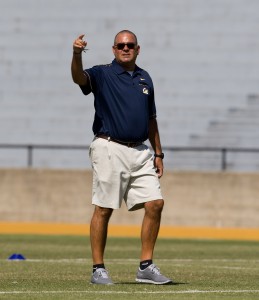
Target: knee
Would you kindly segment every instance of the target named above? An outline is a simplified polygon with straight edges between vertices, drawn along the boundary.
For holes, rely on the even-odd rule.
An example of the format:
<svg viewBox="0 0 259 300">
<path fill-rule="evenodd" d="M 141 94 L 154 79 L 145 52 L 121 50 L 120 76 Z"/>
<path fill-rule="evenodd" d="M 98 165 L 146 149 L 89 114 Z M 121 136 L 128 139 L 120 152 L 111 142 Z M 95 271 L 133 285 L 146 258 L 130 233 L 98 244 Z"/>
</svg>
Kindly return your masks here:
<svg viewBox="0 0 259 300">
<path fill-rule="evenodd" d="M 100 206 L 96 206 L 95 209 L 94 213 L 96 217 L 104 219 L 109 219 L 111 217 L 113 210 L 114 209 L 99 207 Z"/>
<path fill-rule="evenodd" d="M 164 206 L 164 201 L 163 199 L 159 199 L 157 200 L 151 201 L 146 203 L 145 206 L 146 211 L 151 212 L 153 213 L 151 214 L 161 214 L 162 211 Z"/>
<path fill-rule="evenodd" d="M 154 204 L 155 208 L 154 209 L 159 212 L 162 212 L 164 205 L 164 200 L 163 199 L 159 199 L 159 200 L 154 201 Z"/>
</svg>

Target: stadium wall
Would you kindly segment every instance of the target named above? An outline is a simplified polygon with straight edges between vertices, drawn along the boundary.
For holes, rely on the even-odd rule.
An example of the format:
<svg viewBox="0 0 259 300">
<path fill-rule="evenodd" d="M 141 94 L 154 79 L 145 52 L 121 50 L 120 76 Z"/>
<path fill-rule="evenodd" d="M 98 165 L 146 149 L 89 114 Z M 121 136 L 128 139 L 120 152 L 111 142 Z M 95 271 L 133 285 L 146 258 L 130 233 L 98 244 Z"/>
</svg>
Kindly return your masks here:
<svg viewBox="0 0 259 300">
<path fill-rule="evenodd" d="M 259 204 L 258 200 L 259 190 L 259 174 L 253 173 L 223 173 L 171 172 L 167 171 L 161 180 L 161 184 L 165 202 L 165 208 L 163 214 L 162 226 L 177 226 L 223 228 L 259 228 Z M 90 171 L 72 171 L 37 169 L 0 169 L 0 222 L 23 224 L 21 223 L 89 224 L 93 209 L 91 202 L 91 195 L 92 175 Z M 135 212 L 127 212 L 124 204 L 120 210 L 115 211 L 111 219 L 111 224 L 118 225 L 141 225 L 143 210 Z"/>
</svg>

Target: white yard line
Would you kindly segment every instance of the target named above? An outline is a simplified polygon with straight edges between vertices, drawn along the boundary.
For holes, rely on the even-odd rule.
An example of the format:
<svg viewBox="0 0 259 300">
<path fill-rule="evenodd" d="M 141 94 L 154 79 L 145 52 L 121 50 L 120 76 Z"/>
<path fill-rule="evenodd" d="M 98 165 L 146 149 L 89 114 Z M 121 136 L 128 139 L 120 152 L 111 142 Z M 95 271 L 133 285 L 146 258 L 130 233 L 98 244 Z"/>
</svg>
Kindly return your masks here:
<svg viewBox="0 0 259 300">
<path fill-rule="evenodd" d="M 158 259 L 160 258 L 154 260 L 159 263 L 178 262 L 222 262 L 241 263 L 246 263 L 248 262 L 259 263 L 259 259 L 205 259 Z M 29 259 L 29 258 L 24 261 L 31 262 L 39 262 L 60 263 L 92 263 L 92 259 L 82 258 L 74 258 L 68 259 L 64 258 L 58 259 Z M 123 259 L 107 259 L 108 262 L 111 262 L 115 264 L 122 264 L 135 263 L 140 261 L 137 259 L 125 259 L 121 258 Z M 0 261 L 8 261 L 8 259 L 0 259 Z"/>
<path fill-rule="evenodd" d="M 67 293 L 71 294 L 75 293 L 92 294 L 208 294 L 217 293 L 221 294 L 226 293 L 259 293 L 259 290 L 196 290 L 174 291 L 128 291 L 130 292 L 124 291 L 91 291 L 87 290 L 77 291 L 64 291 L 58 290 L 60 291 L 0 291 L 0 294 L 4 295 L 5 294 L 58 294 Z"/>
</svg>

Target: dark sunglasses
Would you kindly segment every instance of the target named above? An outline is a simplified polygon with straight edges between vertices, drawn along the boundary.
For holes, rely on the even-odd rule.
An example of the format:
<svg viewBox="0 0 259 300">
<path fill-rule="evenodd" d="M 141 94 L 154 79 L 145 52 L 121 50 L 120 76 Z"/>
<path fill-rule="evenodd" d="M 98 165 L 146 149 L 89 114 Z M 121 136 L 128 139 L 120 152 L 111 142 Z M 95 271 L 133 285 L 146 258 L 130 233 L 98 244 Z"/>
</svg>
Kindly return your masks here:
<svg viewBox="0 0 259 300">
<path fill-rule="evenodd" d="M 114 46 L 119 50 L 123 50 L 126 45 L 127 45 L 128 49 L 134 49 L 136 45 L 135 43 L 119 43 Z"/>
</svg>

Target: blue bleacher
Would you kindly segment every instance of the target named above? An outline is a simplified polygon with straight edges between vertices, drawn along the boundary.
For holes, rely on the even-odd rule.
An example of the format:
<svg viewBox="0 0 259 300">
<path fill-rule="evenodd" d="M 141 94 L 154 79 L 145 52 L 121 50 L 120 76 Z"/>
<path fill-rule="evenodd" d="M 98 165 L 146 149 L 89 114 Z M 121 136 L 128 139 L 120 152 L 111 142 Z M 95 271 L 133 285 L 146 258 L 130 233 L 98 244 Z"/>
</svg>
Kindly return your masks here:
<svg viewBox="0 0 259 300">
<path fill-rule="evenodd" d="M 92 96 L 85 97 L 71 79 L 70 68 L 73 41 L 80 33 L 85 33 L 89 49 L 83 58 L 85 67 L 109 62 L 114 58 L 111 49 L 114 36 L 120 29 L 130 29 L 137 34 L 141 50 L 137 63 L 149 72 L 154 81 L 161 140 L 164 147 L 226 147 L 259 148 L 259 106 L 258 102 L 259 88 L 259 51 L 258 34 L 259 2 L 243 0 L 191 1 L 170 0 L 152 1 L 144 0 L 140 1 L 132 0 L 130 4 L 113 0 L 106 1 L 18 0 L 0 1 L 1 18 L 0 23 L 0 144 L 75 145 L 89 145 L 93 137 L 91 128 L 94 113 Z M 50 168 L 90 168 L 87 152 L 75 150 L 41 150 L 34 151 L 34 166 Z M 168 169 L 176 169 L 219 170 L 220 153 L 173 153 L 166 151 L 167 157 L 165 161 Z M 230 153 L 228 166 L 230 170 L 259 170 L 259 154 Z M 27 167 L 27 157 L 24 149 L 8 149 L 0 147 L 0 167 Z"/>
</svg>

